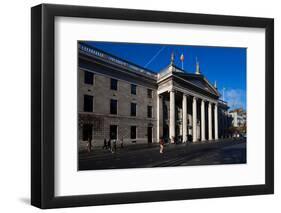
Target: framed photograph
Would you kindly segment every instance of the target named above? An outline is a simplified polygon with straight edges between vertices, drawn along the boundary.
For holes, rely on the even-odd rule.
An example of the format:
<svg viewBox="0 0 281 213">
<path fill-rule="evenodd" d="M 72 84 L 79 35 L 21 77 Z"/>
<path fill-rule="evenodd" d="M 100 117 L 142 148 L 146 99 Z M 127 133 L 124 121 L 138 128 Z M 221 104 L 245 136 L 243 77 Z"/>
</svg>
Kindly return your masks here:
<svg viewBox="0 0 281 213">
<path fill-rule="evenodd" d="M 274 19 L 262 18 L 138 10 L 42 4 L 31 8 L 31 85 L 32 134 L 31 145 L 31 204 L 40 208 L 53 208 L 98 205 L 208 198 L 269 194 L 274 193 Z"/>
</svg>

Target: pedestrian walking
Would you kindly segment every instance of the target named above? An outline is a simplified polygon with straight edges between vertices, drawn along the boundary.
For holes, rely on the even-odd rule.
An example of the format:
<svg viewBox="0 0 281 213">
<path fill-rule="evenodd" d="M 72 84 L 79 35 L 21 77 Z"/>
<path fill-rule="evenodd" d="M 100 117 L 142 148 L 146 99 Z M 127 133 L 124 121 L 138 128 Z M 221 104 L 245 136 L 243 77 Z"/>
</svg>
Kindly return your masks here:
<svg viewBox="0 0 281 213">
<path fill-rule="evenodd" d="M 117 147 L 116 146 L 117 140 L 115 138 L 113 141 L 113 151 L 115 154 Z"/>
<path fill-rule="evenodd" d="M 164 153 L 163 152 L 164 146 L 164 142 L 163 137 L 161 137 L 159 142 L 160 148 L 160 154 Z"/>
<path fill-rule="evenodd" d="M 103 149 L 107 149 L 107 143 L 106 138 L 104 138 L 104 142 Z"/>
<path fill-rule="evenodd" d="M 111 152 L 112 151 L 111 148 L 111 137 L 108 141 L 108 148 Z"/>
<path fill-rule="evenodd" d="M 92 138 L 91 133 L 88 138 L 88 142 L 87 147 L 88 152 L 91 152 L 92 148 Z"/>
</svg>

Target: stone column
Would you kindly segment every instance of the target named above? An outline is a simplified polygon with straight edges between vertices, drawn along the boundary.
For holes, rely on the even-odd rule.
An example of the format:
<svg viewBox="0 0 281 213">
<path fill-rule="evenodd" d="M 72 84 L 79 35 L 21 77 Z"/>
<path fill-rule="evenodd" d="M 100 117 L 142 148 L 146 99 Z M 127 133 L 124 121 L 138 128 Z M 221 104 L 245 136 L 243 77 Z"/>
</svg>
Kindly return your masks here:
<svg viewBox="0 0 281 213">
<path fill-rule="evenodd" d="M 187 133 L 188 135 L 187 130 L 187 95 L 185 94 L 183 94 L 182 105 L 182 110 L 183 114 L 182 119 L 183 132 L 182 130 L 183 134 L 182 134 L 183 136 L 183 142 L 187 142 Z"/>
<path fill-rule="evenodd" d="M 192 115 L 193 121 L 192 123 L 193 127 L 192 126 L 193 130 L 193 142 L 196 142 L 197 140 L 197 98 L 195 97 L 193 97 L 193 110 L 192 114 L 193 113 Z"/>
<path fill-rule="evenodd" d="M 218 109 L 217 105 L 219 104 L 216 103 L 214 107 L 214 118 L 215 132 L 215 140 L 218 140 Z"/>
<path fill-rule="evenodd" d="M 205 137 L 205 100 L 202 100 L 201 103 L 201 141 L 205 141 L 206 140 Z"/>
<path fill-rule="evenodd" d="M 163 123 L 163 113 L 162 108 L 163 110 L 162 105 L 162 98 L 158 93 L 157 98 L 157 142 L 159 142 L 161 137 L 164 135 L 162 135 L 163 133 L 163 125 L 162 127 Z"/>
<path fill-rule="evenodd" d="M 169 133 L 171 141 L 171 143 L 172 143 L 176 142 L 174 141 L 175 133 L 175 91 L 171 90 L 173 91 L 170 91 L 170 120 L 169 118 L 170 123 L 169 128 Z"/>
<path fill-rule="evenodd" d="M 208 140 L 212 140 L 212 105 L 209 101 L 208 108 Z"/>
</svg>

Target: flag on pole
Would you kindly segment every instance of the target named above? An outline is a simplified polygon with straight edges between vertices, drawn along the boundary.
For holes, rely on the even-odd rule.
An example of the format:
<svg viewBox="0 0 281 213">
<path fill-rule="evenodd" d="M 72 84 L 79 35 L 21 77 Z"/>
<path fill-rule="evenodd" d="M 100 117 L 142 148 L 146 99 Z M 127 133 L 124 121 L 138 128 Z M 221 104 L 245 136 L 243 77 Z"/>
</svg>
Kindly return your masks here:
<svg viewBox="0 0 281 213">
<path fill-rule="evenodd" d="M 183 70 L 183 66 L 184 58 L 183 52 L 180 57 L 181 62 L 182 66 L 182 70 Z"/>
<path fill-rule="evenodd" d="M 183 52 L 180 57 L 180 60 L 183 62 L 184 61 L 184 57 Z"/>
</svg>

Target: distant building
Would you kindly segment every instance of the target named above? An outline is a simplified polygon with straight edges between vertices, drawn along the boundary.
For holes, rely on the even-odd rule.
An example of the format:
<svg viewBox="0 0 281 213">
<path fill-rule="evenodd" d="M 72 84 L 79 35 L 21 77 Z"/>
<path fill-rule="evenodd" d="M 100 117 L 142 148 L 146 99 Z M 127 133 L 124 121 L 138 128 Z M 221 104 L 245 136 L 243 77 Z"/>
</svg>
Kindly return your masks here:
<svg viewBox="0 0 281 213">
<path fill-rule="evenodd" d="M 149 143 L 158 142 L 161 137 L 172 143 L 192 141 L 192 142 L 217 140 L 221 137 L 225 137 L 228 126 L 228 108 L 227 103 L 219 100 L 220 95 L 216 87 L 210 83 L 200 71 L 199 63 L 197 61 L 195 73 L 187 72 L 175 66 L 173 56 L 166 67 L 158 73 L 149 70 L 95 48 L 88 46 L 81 41 L 79 45 L 78 78 L 78 127 L 80 147 L 86 142 L 90 136 L 93 140 L 93 145 L 101 146 L 104 140 L 112 139 L 123 140 L 124 144 L 129 143 Z"/>
<path fill-rule="evenodd" d="M 230 137 L 229 128 L 232 124 L 232 119 L 228 112 L 229 108 L 226 101 L 219 100 L 218 105 L 218 110 L 219 128 L 219 134 L 221 138 L 226 138 Z"/>
<path fill-rule="evenodd" d="M 237 108 L 239 109 L 236 109 L 229 111 L 229 114 L 232 118 L 232 126 L 235 127 L 242 127 L 246 125 L 246 111 L 241 108 Z"/>
</svg>

